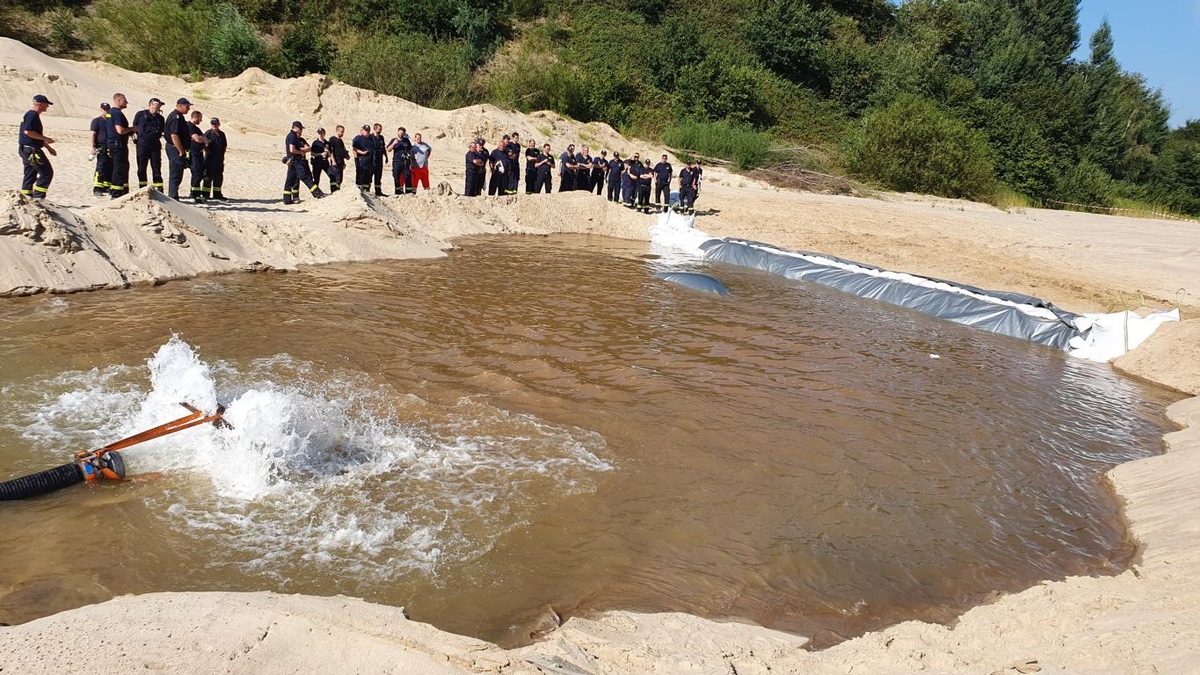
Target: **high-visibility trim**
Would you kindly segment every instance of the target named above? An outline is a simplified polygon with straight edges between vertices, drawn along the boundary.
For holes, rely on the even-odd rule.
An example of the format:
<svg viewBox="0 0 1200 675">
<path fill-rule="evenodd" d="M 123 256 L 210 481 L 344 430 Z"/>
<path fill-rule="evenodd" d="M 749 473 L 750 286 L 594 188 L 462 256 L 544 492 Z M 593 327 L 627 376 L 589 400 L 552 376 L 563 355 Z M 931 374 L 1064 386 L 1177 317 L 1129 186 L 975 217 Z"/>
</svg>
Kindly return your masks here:
<svg viewBox="0 0 1200 675">
<path fill-rule="evenodd" d="M 45 187 L 36 185 L 33 187 L 33 191 L 36 192 L 46 193 L 48 191 L 48 187 Z"/>
<path fill-rule="evenodd" d="M 28 195 L 26 196 L 32 195 L 32 190 L 29 190 L 23 189 L 19 192 L 24 195 Z"/>
</svg>

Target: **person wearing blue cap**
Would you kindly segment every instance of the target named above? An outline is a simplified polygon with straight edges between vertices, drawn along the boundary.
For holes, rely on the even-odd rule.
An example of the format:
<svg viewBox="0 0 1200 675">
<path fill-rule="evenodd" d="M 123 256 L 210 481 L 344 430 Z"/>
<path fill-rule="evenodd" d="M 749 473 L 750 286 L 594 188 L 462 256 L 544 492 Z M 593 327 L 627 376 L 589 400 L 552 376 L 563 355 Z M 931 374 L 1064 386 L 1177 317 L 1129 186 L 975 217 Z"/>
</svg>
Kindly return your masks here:
<svg viewBox="0 0 1200 675">
<path fill-rule="evenodd" d="M 166 147 L 166 152 L 169 164 L 168 191 L 168 196 L 173 199 L 179 200 L 178 192 L 182 179 L 183 171 L 189 164 L 188 148 L 191 143 L 189 125 L 187 117 L 191 104 L 187 98 L 179 98 L 175 108 L 168 116 L 165 122 L 165 133 L 168 140 Z"/>
<path fill-rule="evenodd" d="M 220 120 L 214 117 L 210 121 L 210 129 L 203 134 L 206 140 L 204 180 L 202 187 L 202 193 L 206 193 L 210 200 L 227 201 L 222 192 L 223 177 L 227 140 L 225 133 L 220 129 Z"/>
<path fill-rule="evenodd" d="M 668 159 L 668 155 L 665 154 L 661 156 L 661 161 L 653 167 L 655 182 L 654 199 L 659 210 L 665 212 L 670 205 L 671 187 L 671 183 L 673 175 L 673 168 Z"/>
<path fill-rule="evenodd" d="M 314 183 L 310 170 L 307 156 L 310 151 L 309 143 L 302 137 L 304 126 L 300 121 L 294 121 L 285 141 L 286 156 L 283 161 L 287 164 L 287 174 L 285 179 L 283 203 L 287 205 L 300 202 L 299 186 L 302 182 L 309 190 L 315 199 L 319 199 L 325 196 L 319 186 Z"/>
<path fill-rule="evenodd" d="M 92 120 L 90 126 L 92 155 L 95 159 L 95 169 L 93 179 L 93 196 L 103 196 L 108 194 L 110 187 L 112 161 L 107 146 L 107 122 L 110 104 L 103 101 L 100 105 L 101 114 Z"/>
<path fill-rule="evenodd" d="M 30 110 L 25 113 L 19 129 L 19 152 L 23 165 L 23 177 L 21 193 L 36 199 L 45 198 L 53 178 L 53 169 L 47 156 L 57 156 L 52 146 L 55 140 L 44 135 L 40 117 L 53 103 L 43 95 L 35 95 Z"/>
</svg>

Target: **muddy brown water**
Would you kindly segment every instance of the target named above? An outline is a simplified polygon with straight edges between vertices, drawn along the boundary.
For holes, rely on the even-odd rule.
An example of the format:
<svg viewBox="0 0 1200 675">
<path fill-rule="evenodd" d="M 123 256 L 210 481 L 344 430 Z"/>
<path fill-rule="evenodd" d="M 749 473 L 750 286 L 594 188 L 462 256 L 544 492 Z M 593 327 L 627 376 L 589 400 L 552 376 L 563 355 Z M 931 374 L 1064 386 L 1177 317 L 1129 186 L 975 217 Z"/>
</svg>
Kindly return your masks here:
<svg viewBox="0 0 1200 675">
<path fill-rule="evenodd" d="M 74 487 L 40 499 L 0 503 L 0 622 L 16 623 L 120 594 L 175 590 L 265 590 L 326 595 L 341 593 L 405 607 L 414 620 L 508 644 L 521 642 L 546 606 L 568 616 L 615 608 L 734 617 L 829 640 L 911 618 L 947 620 L 996 591 L 1016 591 L 1046 578 L 1119 572 L 1135 554 L 1101 474 L 1112 465 L 1157 453 L 1169 425 L 1161 411 L 1179 396 L 1054 351 L 832 291 L 733 267 L 670 263 L 637 244 L 583 236 L 473 241 L 446 260 L 314 266 L 295 273 L 213 277 L 121 291 L 0 302 L 0 480 L 63 463 L 71 450 L 96 446 L 179 414 L 176 399 L 229 403 L 235 430 L 192 430 L 124 453 L 139 482 Z M 716 273 L 734 295 L 708 296 L 651 278 L 667 266 Z"/>
</svg>

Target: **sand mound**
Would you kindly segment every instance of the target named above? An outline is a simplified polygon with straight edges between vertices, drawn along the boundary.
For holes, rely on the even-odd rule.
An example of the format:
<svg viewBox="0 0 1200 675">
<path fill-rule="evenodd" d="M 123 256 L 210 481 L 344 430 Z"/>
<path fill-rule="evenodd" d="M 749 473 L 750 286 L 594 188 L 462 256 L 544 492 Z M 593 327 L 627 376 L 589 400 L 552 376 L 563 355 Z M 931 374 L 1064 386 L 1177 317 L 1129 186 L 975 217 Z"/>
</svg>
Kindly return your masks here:
<svg viewBox="0 0 1200 675">
<path fill-rule="evenodd" d="M 123 275 L 105 260 L 100 244 L 95 241 L 85 223 L 69 210 L 11 191 L 0 196 L 0 206 L 7 214 L 0 221 L 0 267 L 0 296 L 18 296 L 50 291 L 122 287 L 128 284 Z"/>
</svg>

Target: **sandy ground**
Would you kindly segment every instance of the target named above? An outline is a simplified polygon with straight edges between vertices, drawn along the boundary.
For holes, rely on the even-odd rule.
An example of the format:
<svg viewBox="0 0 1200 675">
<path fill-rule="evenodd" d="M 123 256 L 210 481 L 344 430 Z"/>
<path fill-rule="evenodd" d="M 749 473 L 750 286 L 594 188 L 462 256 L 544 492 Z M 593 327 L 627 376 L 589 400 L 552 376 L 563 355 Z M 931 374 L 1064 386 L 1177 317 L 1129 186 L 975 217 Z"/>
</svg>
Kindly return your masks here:
<svg viewBox="0 0 1200 675">
<path fill-rule="evenodd" d="M 12 137 L 33 93 L 44 93 L 57 104 L 43 117 L 47 134 L 57 139 L 56 176 L 46 204 L 16 194 L 21 168 L 14 151 L 0 168 L 0 296 L 113 288 L 205 274 L 272 269 L 335 261 L 444 255 L 456 237 L 478 234 L 580 232 L 645 240 L 651 219 L 583 194 L 462 199 L 462 157 L 468 138 L 516 130 L 561 150 L 569 142 L 589 141 L 595 149 L 659 153 L 659 149 L 623 138 L 604 124 L 579 125 L 551 113 L 519 114 L 484 106 L 440 112 L 315 77 L 280 80 L 258 71 L 190 84 L 174 78 L 123 71 L 107 64 L 58 61 L 10 40 L 0 41 L 0 133 Z M 1166 454 L 1117 467 L 1108 476 L 1142 551 L 1132 569 L 1118 576 L 1049 582 L 971 610 L 950 627 L 909 622 L 815 653 L 799 649 L 805 639 L 740 623 L 721 623 L 684 615 L 613 612 L 595 619 L 571 618 L 560 626 L 548 615 L 546 635 L 529 647 L 510 651 L 407 620 L 402 610 L 345 598 L 218 593 L 133 595 L 0 630 L 0 673 L 66 673 L 92 671 L 102 657 L 105 672 L 238 673 L 738 673 L 1183 673 L 1200 671 L 1200 536 L 1200 403 L 1194 397 L 1169 408 L 1168 415 L 1189 429 L 1166 436 Z M 736 236 L 840 256 L 894 269 L 1037 295 L 1072 311 L 1107 311 L 1143 307 L 1181 307 L 1185 321 L 1165 327 L 1115 364 L 1132 375 L 1200 395 L 1200 264 L 1200 224 L 1033 210 L 1006 212 L 978 204 L 908 195 L 863 199 L 794 193 L 710 168 L 702 191 L 698 227 L 717 236 Z M 116 201 L 93 198 L 87 151 L 87 124 L 115 90 L 130 95 L 129 117 L 154 94 L 169 102 L 188 95 L 207 118 L 220 116 L 230 144 L 225 193 L 233 202 L 201 208 L 142 191 Z M 291 206 L 280 204 L 284 171 L 278 160 L 292 118 L 314 128 L 374 122 L 423 134 L 434 150 L 431 174 L 434 190 L 412 197 L 369 198 L 353 190 Z"/>
</svg>

